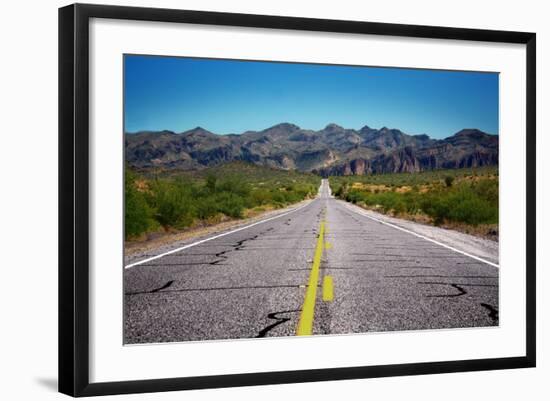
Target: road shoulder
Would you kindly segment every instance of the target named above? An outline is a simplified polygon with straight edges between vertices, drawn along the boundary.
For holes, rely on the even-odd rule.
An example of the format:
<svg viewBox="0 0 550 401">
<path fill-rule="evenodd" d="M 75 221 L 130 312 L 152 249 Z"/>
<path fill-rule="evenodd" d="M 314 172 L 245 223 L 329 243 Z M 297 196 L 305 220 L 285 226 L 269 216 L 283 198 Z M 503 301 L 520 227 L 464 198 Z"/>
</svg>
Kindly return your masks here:
<svg viewBox="0 0 550 401">
<path fill-rule="evenodd" d="M 125 247 L 124 254 L 124 265 L 126 266 L 144 259 L 159 255 L 192 243 L 197 241 L 201 241 L 213 236 L 222 234 L 253 224 L 291 212 L 312 202 L 313 198 L 281 209 L 273 210 L 248 218 L 237 220 L 233 220 L 211 226 L 194 229 L 168 235 L 152 240 L 134 245 L 130 248 Z"/>
<path fill-rule="evenodd" d="M 356 212 L 394 225 L 439 242 L 461 251 L 489 261 L 499 265 L 499 243 L 494 241 L 451 230 L 439 227 L 432 226 L 393 217 L 362 208 L 356 205 L 340 200 L 336 200 L 348 208 Z"/>
</svg>

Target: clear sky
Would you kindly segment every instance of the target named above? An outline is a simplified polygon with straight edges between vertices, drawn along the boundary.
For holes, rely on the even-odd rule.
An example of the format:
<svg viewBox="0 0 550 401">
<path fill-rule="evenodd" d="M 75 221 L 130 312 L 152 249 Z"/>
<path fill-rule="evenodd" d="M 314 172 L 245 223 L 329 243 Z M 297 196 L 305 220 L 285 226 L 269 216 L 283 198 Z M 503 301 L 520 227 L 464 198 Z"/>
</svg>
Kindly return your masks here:
<svg viewBox="0 0 550 401">
<path fill-rule="evenodd" d="M 344 127 L 358 129 L 364 126 L 397 128 L 409 134 L 427 134 L 435 139 L 447 137 L 464 128 L 477 128 L 489 133 L 498 134 L 498 73 L 458 72 L 405 69 L 242 61 L 125 55 L 125 132 L 145 130 L 168 130 L 180 132 L 199 126 L 218 134 L 239 133 L 249 130 L 261 130 L 282 122 L 291 122 L 303 128 L 318 130 L 330 123 L 335 123 Z"/>
</svg>

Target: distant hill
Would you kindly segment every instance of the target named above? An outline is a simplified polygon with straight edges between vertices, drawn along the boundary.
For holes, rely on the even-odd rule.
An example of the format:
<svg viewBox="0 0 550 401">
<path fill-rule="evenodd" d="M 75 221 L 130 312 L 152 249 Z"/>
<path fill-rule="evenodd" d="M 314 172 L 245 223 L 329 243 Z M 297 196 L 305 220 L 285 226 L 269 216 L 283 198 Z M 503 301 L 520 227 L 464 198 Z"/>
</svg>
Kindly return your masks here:
<svg viewBox="0 0 550 401">
<path fill-rule="evenodd" d="M 261 131 L 248 131 L 239 135 L 217 135 L 200 127 L 181 133 L 168 131 L 127 133 L 125 137 L 125 155 L 127 163 L 133 167 L 141 169 L 160 167 L 167 169 L 194 170 L 234 161 L 242 161 L 279 169 L 313 172 L 323 175 L 357 175 L 392 172 L 413 172 L 443 168 L 459 168 L 498 165 L 498 136 L 488 134 L 477 129 L 464 129 L 443 140 L 435 140 L 426 135 L 409 135 L 397 129 L 382 128 L 376 129 L 366 126 L 358 130 L 344 128 L 335 124 L 330 124 L 318 131 L 303 129 L 291 123 L 282 123 Z"/>
</svg>

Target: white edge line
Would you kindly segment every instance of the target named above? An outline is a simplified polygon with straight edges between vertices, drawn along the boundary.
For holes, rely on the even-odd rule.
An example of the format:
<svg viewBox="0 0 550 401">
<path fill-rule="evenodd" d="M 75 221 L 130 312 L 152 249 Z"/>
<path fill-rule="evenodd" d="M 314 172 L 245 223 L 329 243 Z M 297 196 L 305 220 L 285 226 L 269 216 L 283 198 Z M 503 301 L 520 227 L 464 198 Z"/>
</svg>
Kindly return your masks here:
<svg viewBox="0 0 550 401">
<path fill-rule="evenodd" d="M 500 268 L 498 264 L 493 263 L 484 259 L 470 254 L 430 238 L 401 227 L 393 224 L 371 216 L 365 213 L 361 210 L 357 210 L 346 203 L 343 204 L 350 210 L 365 217 L 383 224 L 394 228 L 413 235 L 436 244 L 479 261 L 495 267 Z"/>
<path fill-rule="evenodd" d="M 284 213 L 245 226 L 204 239 L 169 251 L 146 259 L 126 265 L 123 269 L 127 269 L 144 263 L 149 262 L 180 251 L 203 243 L 208 241 L 228 235 L 239 231 L 244 230 L 256 225 L 261 224 L 274 219 L 282 217 L 300 210 L 305 207 L 310 205 L 315 199 L 306 204 Z"/>
</svg>

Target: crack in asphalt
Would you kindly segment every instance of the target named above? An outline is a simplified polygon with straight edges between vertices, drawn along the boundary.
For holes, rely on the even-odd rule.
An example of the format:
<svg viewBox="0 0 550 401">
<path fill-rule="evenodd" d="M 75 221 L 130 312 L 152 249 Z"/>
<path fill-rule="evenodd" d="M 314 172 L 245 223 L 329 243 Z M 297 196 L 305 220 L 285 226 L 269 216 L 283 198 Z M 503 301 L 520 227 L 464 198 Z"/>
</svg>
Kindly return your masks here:
<svg viewBox="0 0 550 401">
<path fill-rule="evenodd" d="M 244 243 L 248 241 L 252 241 L 256 239 L 262 234 L 265 232 L 262 232 L 251 237 L 240 240 L 230 246 L 234 247 L 232 249 L 228 249 L 217 253 L 214 255 L 219 259 L 212 262 L 207 263 L 213 265 L 220 265 L 220 263 L 228 259 L 228 256 L 225 254 L 235 251 L 239 251 L 243 249 Z"/>
<path fill-rule="evenodd" d="M 397 275 L 393 276 L 383 276 L 387 278 L 409 277 L 413 278 L 416 277 L 440 277 L 442 278 L 449 277 L 478 278 L 494 278 L 496 277 L 474 276 L 454 276 L 432 275 Z M 352 270 L 375 269 L 380 269 L 380 267 L 374 266 L 350 267 L 327 266 L 325 267 L 321 266 L 320 269 L 345 270 Z M 432 269 L 435 267 L 427 266 L 399 266 L 394 268 L 411 269 Z M 286 271 L 309 271 L 311 268 L 291 268 Z"/>
<path fill-rule="evenodd" d="M 299 239 L 308 238 L 307 236 L 299 235 L 300 236 L 284 235 L 280 235 L 276 237 L 272 235 L 269 236 L 260 240 L 261 241 L 276 241 L 292 239 Z"/>
<path fill-rule="evenodd" d="M 253 236 L 252 237 L 237 241 L 236 245 L 235 245 L 233 250 L 242 250 L 243 247 L 245 242 L 254 240 L 258 238 L 259 234 L 257 234 Z"/>
<path fill-rule="evenodd" d="M 193 262 L 191 263 L 165 263 L 147 264 L 143 264 L 140 266 L 146 266 L 150 267 L 159 266 L 187 266 L 200 265 L 204 265 L 213 264 L 210 262 Z"/>
<path fill-rule="evenodd" d="M 400 259 L 369 259 L 353 260 L 349 261 L 352 263 L 359 262 L 409 262 L 405 256 L 404 258 Z M 415 261 L 415 263 L 420 263 L 420 261 Z"/>
<path fill-rule="evenodd" d="M 368 239 L 378 239 L 380 238 L 375 235 L 368 235 L 363 232 L 350 232 L 342 233 L 344 232 L 333 231 L 332 234 L 337 235 L 341 238 L 347 238 Z"/>
<path fill-rule="evenodd" d="M 494 279 L 498 279 L 498 277 L 492 276 L 471 276 L 451 275 L 389 275 L 383 277 L 390 278 L 411 278 L 424 277 L 451 278 L 481 278 Z"/>
<path fill-rule="evenodd" d="M 272 251 L 279 250 L 303 250 L 316 249 L 313 247 L 279 247 L 268 246 L 264 247 L 253 247 L 255 248 L 248 247 L 247 246 L 246 251 L 255 250 L 274 250 Z"/>
<path fill-rule="evenodd" d="M 417 250 L 418 248 L 419 247 L 414 247 L 396 246 L 378 246 L 375 248 L 380 249 L 399 250 Z M 435 250 L 448 252 L 446 250 L 442 250 L 438 247 L 423 246 L 423 249 L 428 250 Z"/>
<path fill-rule="evenodd" d="M 464 284 L 437 282 L 418 282 L 417 284 L 445 285 L 450 286 L 458 290 L 460 292 L 457 294 L 453 294 L 431 295 L 427 295 L 427 297 L 456 297 L 464 295 L 468 293 L 462 286 L 469 287 L 498 287 L 497 285 L 483 284 Z"/>
<path fill-rule="evenodd" d="M 350 253 L 350 255 L 367 256 L 389 256 L 394 257 L 413 258 L 415 257 L 425 259 L 448 259 L 463 258 L 463 256 L 448 256 L 432 255 L 428 256 L 420 255 L 411 255 L 395 254 L 373 253 Z"/>
<path fill-rule="evenodd" d="M 167 282 L 162 286 L 149 291 L 135 292 L 131 293 L 127 293 L 124 295 L 131 295 L 146 294 L 150 294 L 159 292 L 171 286 L 174 282 L 174 280 L 171 280 Z"/>
<path fill-rule="evenodd" d="M 171 286 L 174 282 L 174 280 L 170 280 L 161 287 L 158 288 L 151 291 L 153 293 L 163 290 Z"/>
<path fill-rule="evenodd" d="M 223 261 L 227 260 L 228 258 L 225 254 L 231 251 L 232 250 L 225 250 L 215 254 L 215 255 L 218 259 L 208 263 L 211 265 L 217 265 L 221 263 Z"/>
<path fill-rule="evenodd" d="M 458 290 L 460 292 L 457 294 L 453 294 L 433 295 L 427 295 L 427 297 L 456 297 L 461 296 L 467 294 L 467 291 L 459 285 L 454 283 L 448 284 L 450 283 L 417 283 L 420 284 L 436 284 L 449 285 L 454 288 Z"/>
<path fill-rule="evenodd" d="M 190 292 L 197 291 L 209 291 L 232 290 L 237 290 L 260 289 L 264 289 L 287 288 L 301 288 L 301 284 L 291 284 L 287 285 L 274 285 L 252 286 L 219 287 L 197 288 L 189 288 L 173 290 L 161 291 L 159 289 L 150 291 L 134 292 L 129 292 L 124 294 L 128 296 L 149 294 L 162 293 L 166 294 L 169 293 Z M 170 282 L 173 283 L 173 280 Z"/>
<path fill-rule="evenodd" d="M 342 269 L 355 270 L 376 269 L 388 269 L 388 267 L 384 266 L 379 266 L 373 265 L 375 266 L 369 266 L 347 267 L 328 267 L 326 268 L 335 269 Z M 401 269 L 432 269 L 436 267 L 428 266 L 394 266 L 390 268 Z M 377 262 L 383 262 L 381 261 L 374 261 Z M 297 270 L 301 270 L 299 269 L 294 269 Z M 388 276 L 386 277 L 390 277 L 392 276 Z M 400 276 L 395 276 L 398 277 Z M 405 277 L 407 276 L 402 276 Z"/>
<path fill-rule="evenodd" d="M 209 246 L 213 247 L 224 246 L 231 246 L 233 249 L 228 249 L 213 254 L 211 253 L 199 253 L 187 254 L 187 256 L 213 256 L 218 259 L 210 262 L 173 263 L 142 264 L 142 266 L 190 266 L 201 265 L 222 266 L 227 265 L 222 263 L 224 261 L 228 259 L 227 253 L 235 251 L 239 251 L 243 250 L 243 244 L 248 241 L 252 241 L 256 239 L 261 235 L 274 230 L 274 227 L 270 227 L 265 230 L 251 237 L 240 240 L 235 243 L 231 244 L 201 245 L 204 246 Z"/>
<path fill-rule="evenodd" d="M 350 267 L 338 267 L 324 266 L 320 266 L 320 270 L 325 270 L 329 269 L 334 270 L 351 270 L 356 269 L 358 268 Z M 309 267 L 307 268 L 290 268 L 286 270 L 288 271 L 309 271 L 312 269 Z"/>
<path fill-rule="evenodd" d="M 481 303 L 480 305 L 485 308 L 489 311 L 489 316 L 494 322 L 498 322 L 498 311 L 496 308 L 489 304 L 485 303 Z"/>
<path fill-rule="evenodd" d="M 213 253 L 186 253 L 186 256 L 214 256 L 217 254 Z"/>
<path fill-rule="evenodd" d="M 267 333 L 276 327 L 292 319 L 289 317 L 278 317 L 279 314 L 292 313 L 300 312 L 299 308 L 298 310 L 290 310 L 274 312 L 268 314 L 267 317 L 269 319 L 276 320 L 276 322 L 269 325 L 259 331 L 255 338 L 260 338 L 265 337 Z"/>
</svg>

